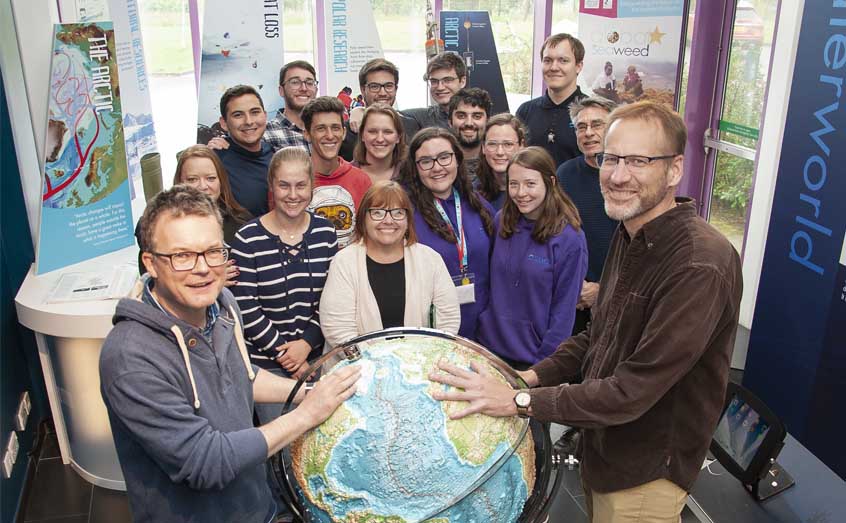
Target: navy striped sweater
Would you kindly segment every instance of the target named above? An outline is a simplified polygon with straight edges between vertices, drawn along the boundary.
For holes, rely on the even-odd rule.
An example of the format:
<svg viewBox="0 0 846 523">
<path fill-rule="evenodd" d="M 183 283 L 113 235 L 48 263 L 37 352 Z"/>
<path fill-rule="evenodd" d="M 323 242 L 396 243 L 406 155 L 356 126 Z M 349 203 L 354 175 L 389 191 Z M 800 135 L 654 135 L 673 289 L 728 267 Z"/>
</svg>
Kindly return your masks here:
<svg viewBox="0 0 846 523">
<path fill-rule="evenodd" d="M 298 339 L 305 339 L 313 348 L 309 360 L 321 354 L 324 339 L 319 324 L 318 306 L 331 260 L 337 251 L 337 237 L 333 225 L 325 218 L 310 213 L 312 218 L 301 243 L 296 246 L 287 246 L 263 226 L 258 218 L 249 222 L 238 231 L 232 244 L 232 255 L 240 271 L 237 285 L 231 288 L 242 311 L 245 335 L 252 361 L 261 367 L 279 370 L 280 366 L 273 360 L 280 345 Z"/>
</svg>

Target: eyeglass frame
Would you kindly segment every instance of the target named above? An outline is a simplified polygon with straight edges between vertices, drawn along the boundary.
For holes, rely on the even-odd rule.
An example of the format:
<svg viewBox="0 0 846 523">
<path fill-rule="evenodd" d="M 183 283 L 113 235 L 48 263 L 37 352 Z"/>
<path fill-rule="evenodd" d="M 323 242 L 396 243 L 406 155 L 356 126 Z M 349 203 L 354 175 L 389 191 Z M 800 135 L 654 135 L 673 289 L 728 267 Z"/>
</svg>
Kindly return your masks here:
<svg viewBox="0 0 846 523">
<path fill-rule="evenodd" d="M 680 153 L 668 155 L 654 156 L 637 155 L 635 154 L 622 156 L 604 152 L 595 154 L 595 160 L 599 168 L 602 170 L 605 163 L 606 157 L 610 156 L 617 159 L 619 165 L 619 160 L 623 160 L 624 166 L 628 169 L 634 169 L 635 171 L 646 168 L 656 161 L 659 160 L 671 159 L 681 155 Z M 628 158 L 640 159 L 645 161 L 645 164 L 641 166 L 631 166 L 628 162 Z M 605 170 L 616 168 L 616 164 L 605 168 Z"/>
<path fill-rule="evenodd" d="M 280 84 L 284 87 L 288 84 L 293 84 L 290 86 L 294 89 L 298 89 L 304 85 L 309 89 L 317 88 L 319 84 L 319 80 L 308 78 L 304 80 L 297 77 L 284 81 Z M 310 81 L 314 82 L 312 86 L 310 86 L 306 83 Z M 295 82 L 295 84 L 291 83 Z"/>
<path fill-rule="evenodd" d="M 202 252 L 192 251 L 181 251 L 169 254 L 152 251 L 146 251 L 155 256 L 166 258 L 169 260 L 171 268 L 176 272 L 184 272 L 193 271 L 196 267 L 198 260 L 202 256 L 205 263 L 209 268 L 216 268 L 224 265 L 230 260 L 230 249 L 227 247 L 215 247 Z M 173 256 L 184 255 L 189 254 L 194 255 L 194 261 L 190 268 L 179 269 L 174 265 Z M 222 263 L 216 264 L 209 263 L 209 260 L 206 255 L 213 251 L 220 251 L 224 253 L 223 259 Z"/>
<path fill-rule="evenodd" d="M 595 132 L 603 129 L 607 127 L 607 121 L 601 120 L 594 120 L 588 123 L 580 123 L 575 126 L 575 130 L 576 134 L 580 134 L 585 133 L 589 129 Z M 584 124 L 584 129 L 579 127 Z"/>
<path fill-rule="evenodd" d="M 501 147 L 503 151 L 507 152 L 514 149 L 518 148 L 520 145 L 520 143 L 516 141 L 485 141 L 482 147 L 491 151 L 498 151 Z"/>
<path fill-rule="evenodd" d="M 444 152 L 433 158 L 431 157 L 424 157 L 415 161 L 414 163 L 420 170 L 429 171 L 433 169 L 436 163 L 442 167 L 448 167 L 454 162 L 455 152 Z M 432 162 L 432 165 L 428 167 L 424 167 L 421 163 L 427 161 L 427 160 Z M 443 163 L 437 158 L 447 158 L 448 156 L 449 160 L 447 163 Z"/>
<path fill-rule="evenodd" d="M 371 93 L 377 93 L 384 89 L 386 93 L 391 93 L 396 91 L 397 86 L 397 82 L 387 82 L 383 83 L 373 82 L 368 82 L 363 86 Z"/>
<path fill-rule="evenodd" d="M 452 76 L 446 76 L 442 78 L 436 78 L 426 77 L 425 80 L 431 87 L 436 87 L 442 84 L 446 85 L 451 84 L 460 80 L 460 77 Z"/>
<path fill-rule="evenodd" d="M 408 209 L 400 207 L 402 208 L 367 208 L 368 215 L 372 220 L 381 222 L 390 214 L 391 218 L 395 221 L 403 221 L 407 219 L 409 213 Z M 373 215 L 374 211 L 378 212 L 384 212 L 384 214 L 380 219 Z M 401 217 L 396 217 L 394 211 L 402 211 Z"/>
</svg>

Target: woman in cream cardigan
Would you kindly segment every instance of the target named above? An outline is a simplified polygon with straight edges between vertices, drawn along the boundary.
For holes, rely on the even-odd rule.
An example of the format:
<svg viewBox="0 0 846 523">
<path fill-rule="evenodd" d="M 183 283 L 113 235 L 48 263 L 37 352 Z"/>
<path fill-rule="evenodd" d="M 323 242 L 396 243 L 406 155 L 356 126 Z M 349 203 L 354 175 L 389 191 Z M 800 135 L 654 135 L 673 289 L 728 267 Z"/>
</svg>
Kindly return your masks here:
<svg viewBox="0 0 846 523">
<path fill-rule="evenodd" d="M 339 252 L 332 261 L 320 303 L 320 323 L 327 345 L 334 347 L 360 335 L 390 327 L 433 327 L 453 334 L 457 333 L 460 323 L 460 311 L 455 286 L 440 255 L 430 248 L 417 242 L 410 200 L 402 187 L 394 181 L 381 181 L 373 185 L 364 196 L 357 211 L 356 227 L 351 244 Z"/>
</svg>

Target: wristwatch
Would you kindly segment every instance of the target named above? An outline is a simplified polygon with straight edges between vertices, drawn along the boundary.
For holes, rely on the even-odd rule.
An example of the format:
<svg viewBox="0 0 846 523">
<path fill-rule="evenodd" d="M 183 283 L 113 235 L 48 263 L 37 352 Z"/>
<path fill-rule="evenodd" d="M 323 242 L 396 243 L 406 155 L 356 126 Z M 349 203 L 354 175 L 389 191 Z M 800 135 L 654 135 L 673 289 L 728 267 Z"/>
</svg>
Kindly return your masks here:
<svg viewBox="0 0 846 523">
<path fill-rule="evenodd" d="M 517 413 L 519 417 L 524 418 L 529 418 L 529 410 L 531 402 L 531 397 L 530 393 L 526 390 L 520 390 L 514 397 L 514 402 L 517 408 Z"/>
</svg>

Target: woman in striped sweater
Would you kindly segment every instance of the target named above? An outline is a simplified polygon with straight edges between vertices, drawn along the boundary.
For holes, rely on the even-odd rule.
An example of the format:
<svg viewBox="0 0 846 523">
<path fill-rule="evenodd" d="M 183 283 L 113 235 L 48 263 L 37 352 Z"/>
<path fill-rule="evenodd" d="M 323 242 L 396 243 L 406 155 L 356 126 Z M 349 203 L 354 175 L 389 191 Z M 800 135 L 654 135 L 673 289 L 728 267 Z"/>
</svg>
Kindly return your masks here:
<svg viewBox="0 0 846 523">
<path fill-rule="evenodd" d="M 337 239 L 334 227 L 328 220 L 307 211 L 314 183 L 312 166 L 308 153 L 300 148 L 283 148 L 275 154 L 270 164 L 268 178 L 275 204 L 272 211 L 246 224 L 238 231 L 232 244 L 232 255 L 240 270 L 237 285 L 232 288 L 243 314 L 245 334 L 253 363 L 280 375 L 298 378 L 309 368 L 308 360 L 320 356 L 324 340 L 320 326 L 318 308 L 329 265 L 337 250 Z M 256 404 L 261 423 L 266 423 L 281 412 L 281 403 L 274 407 Z"/>
</svg>

